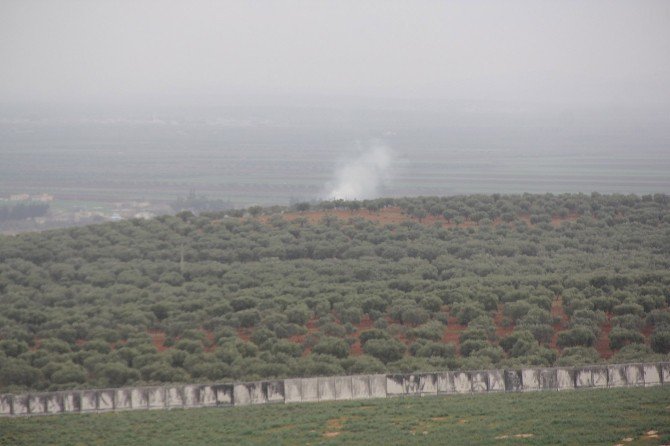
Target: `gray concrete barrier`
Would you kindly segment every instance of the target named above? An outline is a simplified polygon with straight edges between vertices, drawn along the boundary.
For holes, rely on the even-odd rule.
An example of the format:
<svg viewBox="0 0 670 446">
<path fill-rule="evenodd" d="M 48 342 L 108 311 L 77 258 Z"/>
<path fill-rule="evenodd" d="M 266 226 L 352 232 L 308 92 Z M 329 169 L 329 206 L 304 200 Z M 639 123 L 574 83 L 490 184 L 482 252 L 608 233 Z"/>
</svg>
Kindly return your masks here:
<svg viewBox="0 0 670 446">
<path fill-rule="evenodd" d="M 504 390 L 513 392 L 518 391 L 523 391 L 522 370 L 503 370 Z"/>
<path fill-rule="evenodd" d="M 43 415 L 69 413 L 95 413 L 111 411 L 235 406 L 283 403 L 329 401 L 394 397 L 415 397 L 472 393 L 588 389 L 615 387 L 656 386 L 670 384 L 670 363 L 603 365 L 570 368 L 566 367 L 476 371 L 455 371 L 407 374 L 384 374 L 304 378 L 229 384 L 198 384 L 109 389 L 100 389 L 34 393 L 18 395 L 0 395 L 0 416 Z"/>
<path fill-rule="evenodd" d="M 352 387 L 352 377 L 348 376 L 342 377 L 335 377 L 335 400 L 350 400 L 353 398 Z"/>
<path fill-rule="evenodd" d="M 336 399 L 335 382 L 335 377 L 324 377 L 322 378 L 318 378 L 318 382 L 317 382 L 319 401 L 332 401 Z"/>
<path fill-rule="evenodd" d="M 352 393 L 352 399 L 369 399 L 371 396 L 370 380 L 369 376 L 365 375 L 355 375 L 351 377 Z"/>
</svg>

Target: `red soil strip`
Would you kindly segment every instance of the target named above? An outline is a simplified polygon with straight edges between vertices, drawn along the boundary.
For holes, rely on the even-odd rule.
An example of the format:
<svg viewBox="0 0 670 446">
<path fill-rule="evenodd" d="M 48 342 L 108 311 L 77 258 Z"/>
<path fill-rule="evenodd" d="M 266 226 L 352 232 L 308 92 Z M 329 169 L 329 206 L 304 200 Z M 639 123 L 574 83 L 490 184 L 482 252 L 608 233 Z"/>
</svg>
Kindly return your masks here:
<svg viewBox="0 0 670 446">
<path fill-rule="evenodd" d="M 595 346 L 596 349 L 602 358 L 609 359 L 613 354 L 613 353 L 610 347 L 609 338 L 609 334 L 612 328 L 610 320 L 611 316 L 612 315 L 608 314 L 606 322 L 601 326 L 601 332 Z"/>
<path fill-rule="evenodd" d="M 447 320 L 447 325 L 445 328 L 444 334 L 442 340 L 445 343 L 452 343 L 458 348 L 460 345 L 460 333 L 468 327 L 459 323 L 456 317 L 450 316 Z"/>
<path fill-rule="evenodd" d="M 504 318 L 503 312 L 504 308 L 504 304 L 499 304 L 496 312 L 494 316 L 494 323 L 496 328 L 495 332 L 498 339 L 502 339 L 512 333 L 515 327 L 513 323 L 508 326 L 504 326 L 503 322 Z"/>
<path fill-rule="evenodd" d="M 29 348 L 29 351 L 33 352 L 38 350 L 41 346 L 42 342 L 42 340 L 36 337 L 35 337 L 33 341 L 33 343 L 32 347 Z M 1 341 L 3 339 L 1 338 L 0 338 Z"/>
<path fill-rule="evenodd" d="M 203 349 L 207 352 L 211 352 L 215 350 L 216 346 L 214 334 L 211 330 L 200 329 L 204 334 L 206 339 L 208 342 L 209 346 L 207 346 Z"/>
<path fill-rule="evenodd" d="M 642 333 L 645 338 L 645 343 L 648 345 L 652 344 L 651 343 L 651 336 L 654 330 L 654 326 L 652 325 L 645 325 L 642 330 Z"/>
<path fill-rule="evenodd" d="M 405 214 L 400 207 L 388 207 L 375 211 L 371 211 L 363 209 L 354 211 L 344 209 L 320 210 L 316 210 L 301 212 L 287 212 L 280 214 L 286 221 L 293 221 L 297 219 L 304 218 L 308 224 L 312 224 L 319 223 L 325 216 L 335 217 L 340 220 L 347 221 L 351 218 L 362 218 L 378 224 L 398 224 L 408 220 L 416 221 L 422 224 L 429 226 L 439 223 L 445 228 L 461 227 L 462 228 L 477 226 L 476 222 L 469 220 L 457 225 L 441 216 L 428 215 L 421 219 Z M 551 222 L 552 225 L 557 227 L 566 221 L 575 221 L 579 216 L 576 214 L 571 214 L 565 217 L 553 216 Z M 527 225 L 532 226 L 530 222 L 530 215 L 526 214 L 522 214 L 517 217 L 527 223 Z M 271 219 L 267 215 L 258 217 L 261 222 L 266 223 Z M 493 221 L 494 226 L 505 223 L 499 218 Z"/>
<path fill-rule="evenodd" d="M 362 332 L 371 329 L 373 326 L 373 322 L 367 313 L 361 319 L 360 323 L 355 325 L 357 331 L 352 335 L 356 339 L 350 348 L 350 355 L 355 356 L 359 356 L 363 353 L 362 348 L 359 337 Z"/>
<path fill-rule="evenodd" d="M 554 318 L 558 317 L 559 321 L 553 325 L 554 333 L 550 342 L 549 347 L 554 350 L 558 350 L 556 342 L 557 344 L 558 333 L 566 328 L 568 323 L 568 317 L 564 310 L 563 305 L 562 297 L 560 295 L 553 301 L 551 309 L 551 314 Z"/>
<path fill-rule="evenodd" d="M 252 332 L 252 328 L 239 328 L 235 331 L 237 332 L 237 337 L 242 340 L 246 342 L 250 341 L 250 337 Z"/>
<path fill-rule="evenodd" d="M 303 345 L 308 335 L 318 332 L 316 325 L 317 317 L 312 317 L 314 318 L 309 319 L 305 325 L 307 329 L 307 333 L 300 335 L 295 335 L 288 338 L 290 342 Z M 307 356 L 311 351 L 311 347 L 306 347 L 303 352 L 303 356 Z"/>
<path fill-rule="evenodd" d="M 154 345 L 158 352 L 163 352 L 169 348 L 164 345 L 166 338 L 166 333 L 159 330 L 149 330 L 149 335 L 151 336 L 153 345 Z"/>
</svg>

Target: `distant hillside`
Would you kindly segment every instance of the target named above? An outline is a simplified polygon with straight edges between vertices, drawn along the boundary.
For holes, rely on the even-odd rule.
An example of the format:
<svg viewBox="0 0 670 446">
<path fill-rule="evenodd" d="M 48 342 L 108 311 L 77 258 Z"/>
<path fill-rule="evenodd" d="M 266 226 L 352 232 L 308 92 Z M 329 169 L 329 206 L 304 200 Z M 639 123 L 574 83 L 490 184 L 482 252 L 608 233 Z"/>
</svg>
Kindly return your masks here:
<svg viewBox="0 0 670 446">
<path fill-rule="evenodd" d="M 0 238 L 0 391 L 117 386 L 139 383 L 258 379 L 277 377 L 462 368 L 473 369 L 522 365 L 567 365 L 607 361 L 655 360 L 668 357 L 670 341 L 670 198 L 665 195 L 496 195 L 483 195 L 300 203 L 291 208 L 250 208 L 246 212 L 195 214 L 188 212 L 147 221 L 135 220 Z"/>
</svg>

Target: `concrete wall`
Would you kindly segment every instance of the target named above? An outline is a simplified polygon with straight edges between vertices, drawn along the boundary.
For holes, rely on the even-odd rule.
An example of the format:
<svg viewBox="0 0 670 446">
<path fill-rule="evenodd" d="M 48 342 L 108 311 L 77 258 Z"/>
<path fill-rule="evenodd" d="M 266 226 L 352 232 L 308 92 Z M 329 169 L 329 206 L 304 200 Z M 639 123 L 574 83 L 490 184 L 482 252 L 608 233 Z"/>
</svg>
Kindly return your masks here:
<svg viewBox="0 0 670 446">
<path fill-rule="evenodd" d="M 648 363 L 641 364 L 601 365 L 573 368 L 534 368 L 474 371 L 457 371 L 404 374 L 388 374 L 303 378 L 246 383 L 179 385 L 111 389 L 81 390 L 15 395 L 0 395 L 0 416 L 43 415 L 69 413 L 97 413 L 111 411 L 255 405 L 263 404 L 332 401 L 394 397 L 413 397 L 494 392 L 512 392 L 550 390 L 555 391 L 617 387 L 652 386 L 670 384 L 670 363 Z"/>
</svg>

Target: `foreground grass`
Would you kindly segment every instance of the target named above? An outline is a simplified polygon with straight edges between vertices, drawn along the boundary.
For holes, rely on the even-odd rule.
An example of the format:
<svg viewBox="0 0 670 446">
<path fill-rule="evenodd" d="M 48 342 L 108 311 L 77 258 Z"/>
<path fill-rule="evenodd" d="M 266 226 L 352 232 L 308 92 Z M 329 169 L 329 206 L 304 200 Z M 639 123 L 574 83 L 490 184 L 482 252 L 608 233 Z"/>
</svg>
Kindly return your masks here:
<svg viewBox="0 0 670 446">
<path fill-rule="evenodd" d="M 439 444 L 460 445 L 483 444 L 531 444 L 535 445 L 580 444 L 612 445 L 617 444 L 654 446 L 670 442 L 670 385 L 665 387 L 512 394 L 468 395 L 345 402 L 161 411 L 141 411 L 84 415 L 74 414 L 43 417 L 0 419 L 0 445 L 94 445 L 271 444 L 340 444 L 344 445 L 399 444 Z M 658 437 L 646 434 L 650 431 L 658 431 Z"/>
</svg>

